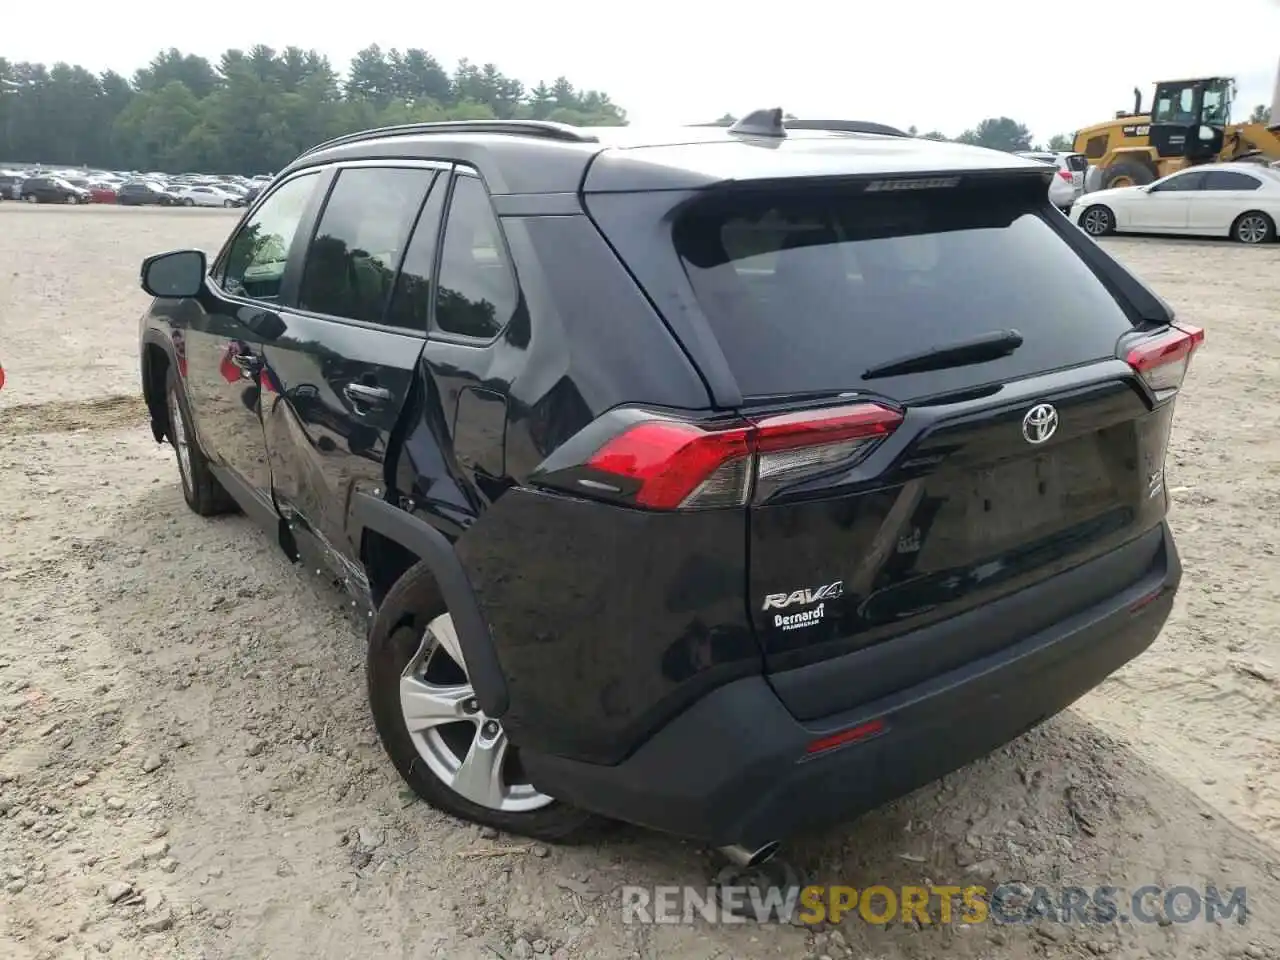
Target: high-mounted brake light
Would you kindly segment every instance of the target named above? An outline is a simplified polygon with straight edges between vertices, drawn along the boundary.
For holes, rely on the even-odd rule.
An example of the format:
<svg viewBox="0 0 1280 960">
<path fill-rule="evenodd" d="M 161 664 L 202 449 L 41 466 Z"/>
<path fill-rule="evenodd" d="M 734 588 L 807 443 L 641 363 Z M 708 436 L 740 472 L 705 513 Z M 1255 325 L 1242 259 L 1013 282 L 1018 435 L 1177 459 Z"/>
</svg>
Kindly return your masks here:
<svg viewBox="0 0 1280 960">
<path fill-rule="evenodd" d="M 1143 379 L 1160 400 L 1175 392 L 1181 386 L 1193 354 L 1204 341 L 1204 331 L 1197 327 L 1174 325 L 1165 332 L 1148 339 L 1129 350 L 1125 360 Z"/>
<path fill-rule="evenodd" d="M 960 177 L 911 177 L 907 178 L 884 179 L 868 182 L 865 187 L 865 192 L 890 192 L 910 190 L 923 190 L 952 188 L 958 186 L 960 182 Z"/>
<path fill-rule="evenodd" d="M 654 510 L 703 509 L 745 505 L 755 490 L 757 500 L 786 483 L 792 483 L 836 465 L 851 465 L 864 457 L 902 421 L 902 413 L 875 403 L 859 403 L 833 408 L 797 412 L 714 425 L 705 425 L 654 416 L 631 424 L 594 451 L 580 468 L 561 468 L 556 479 L 546 475 L 542 480 L 556 486 L 572 485 L 576 492 L 592 496 L 604 496 Z"/>
</svg>

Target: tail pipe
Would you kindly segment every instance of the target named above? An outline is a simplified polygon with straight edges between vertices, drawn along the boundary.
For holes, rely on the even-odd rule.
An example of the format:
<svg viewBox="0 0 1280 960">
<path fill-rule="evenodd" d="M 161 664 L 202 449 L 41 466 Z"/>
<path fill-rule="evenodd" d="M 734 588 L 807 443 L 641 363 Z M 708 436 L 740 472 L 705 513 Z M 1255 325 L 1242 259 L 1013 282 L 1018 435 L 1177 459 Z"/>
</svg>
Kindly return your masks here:
<svg viewBox="0 0 1280 960">
<path fill-rule="evenodd" d="M 752 849 L 739 845 L 730 845 L 719 847 L 719 852 L 734 865 L 744 869 L 750 869 L 768 862 L 775 856 L 779 848 L 779 843 L 775 841 L 766 844 L 756 849 Z"/>
</svg>

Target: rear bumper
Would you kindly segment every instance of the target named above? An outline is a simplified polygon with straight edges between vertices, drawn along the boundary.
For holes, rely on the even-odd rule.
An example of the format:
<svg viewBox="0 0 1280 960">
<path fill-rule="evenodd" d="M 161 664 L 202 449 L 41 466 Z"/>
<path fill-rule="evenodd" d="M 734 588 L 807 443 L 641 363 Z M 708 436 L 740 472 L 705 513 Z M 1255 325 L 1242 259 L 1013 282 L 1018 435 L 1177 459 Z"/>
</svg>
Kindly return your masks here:
<svg viewBox="0 0 1280 960">
<path fill-rule="evenodd" d="M 848 819 L 905 794 L 997 748 L 1065 708 L 1151 644 L 1168 618 L 1182 570 L 1167 524 L 1162 526 L 1163 543 L 1147 573 L 1117 594 L 992 654 L 842 714 L 802 723 L 786 709 L 764 677 L 748 677 L 717 688 L 691 706 L 618 765 L 599 765 L 533 753 L 521 753 L 527 770 L 537 787 L 572 804 L 612 817 L 715 844 L 739 843 L 749 848 Z M 884 721 L 884 731 L 873 738 L 806 757 L 806 748 L 814 739 L 876 719 Z"/>
</svg>

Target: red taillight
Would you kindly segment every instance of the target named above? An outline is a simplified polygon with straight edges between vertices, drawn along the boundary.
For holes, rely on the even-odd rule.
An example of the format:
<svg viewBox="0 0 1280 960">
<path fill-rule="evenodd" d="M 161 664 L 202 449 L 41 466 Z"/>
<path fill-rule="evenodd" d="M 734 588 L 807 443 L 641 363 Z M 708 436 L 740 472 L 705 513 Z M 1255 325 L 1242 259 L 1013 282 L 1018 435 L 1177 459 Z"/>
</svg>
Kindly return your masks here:
<svg viewBox="0 0 1280 960">
<path fill-rule="evenodd" d="M 734 492 L 733 476 L 726 476 L 728 493 L 740 492 L 744 484 L 746 471 L 728 469 L 735 461 L 743 465 L 750 454 L 749 427 L 739 427 L 710 431 L 685 422 L 656 420 L 638 424 L 612 439 L 591 456 L 586 466 L 603 473 L 638 483 L 634 498 L 635 504 L 656 509 L 669 509 L 683 505 L 698 493 L 700 488 L 723 470 L 726 474 L 741 473 Z"/>
<path fill-rule="evenodd" d="M 881 734 L 886 730 L 886 722 L 881 718 L 877 718 L 833 734 L 816 739 L 809 744 L 806 749 L 806 754 L 811 755 L 825 752 L 847 744 L 865 741 Z"/>
<path fill-rule="evenodd" d="M 1058 170 L 1058 176 L 1068 182 L 1073 184 L 1073 175 L 1070 171 L 1064 170 Z"/>
<path fill-rule="evenodd" d="M 1165 332 L 1149 339 L 1131 349 L 1125 359 L 1159 398 L 1178 389 L 1182 383 L 1192 355 L 1204 340 L 1204 332 L 1201 328 L 1173 325 Z"/>
<path fill-rule="evenodd" d="M 574 473 L 572 484 L 578 492 L 621 496 L 636 506 L 662 510 L 740 506 L 749 501 L 754 486 L 759 495 L 838 464 L 848 464 L 864 456 L 902 421 L 901 412 L 873 403 L 861 403 L 829 409 L 797 412 L 713 426 L 656 417 L 635 423 L 604 443 L 586 460 L 585 471 Z"/>
</svg>

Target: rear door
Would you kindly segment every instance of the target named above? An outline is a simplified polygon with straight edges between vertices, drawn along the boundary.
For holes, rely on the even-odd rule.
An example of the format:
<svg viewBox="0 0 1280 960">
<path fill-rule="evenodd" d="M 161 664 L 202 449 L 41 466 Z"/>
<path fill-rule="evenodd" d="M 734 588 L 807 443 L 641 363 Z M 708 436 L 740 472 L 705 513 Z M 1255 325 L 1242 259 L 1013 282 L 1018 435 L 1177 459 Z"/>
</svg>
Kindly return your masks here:
<svg viewBox="0 0 1280 960">
<path fill-rule="evenodd" d="M 1118 343 L 1135 329 L 1127 313 L 1070 245 L 1068 228 L 1052 221 L 1035 182 L 1027 189 L 879 193 L 777 192 L 705 201 L 677 224 L 675 240 L 697 298 L 745 398 L 744 413 L 759 422 L 777 414 L 808 421 L 833 407 L 901 420 L 893 431 L 806 464 L 806 451 L 761 457 L 750 516 L 747 603 L 770 668 L 782 668 L 889 640 L 1023 588 L 1132 539 L 1160 521 L 1164 501 L 1150 499 L 1168 425 L 1155 421 L 1127 366 L 1116 359 Z M 929 349 L 986 341 L 1006 347 L 930 363 Z"/>
<path fill-rule="evenodd" d="M 1211 170 L 1206 172 L 1202 190 L 1191 195 L 1188 226 L 1191 232 L 1214 236 L 1226 236 L 1236 218 L 1248 209 L 1262 183 L 1258 178 L 1242 172 L 1229 170 Z"/>
<path fill-rule="evenodd" d="M 306 250 L 296 295 L 281 315 L 280 331 L 262 347 L 270 377 L 264 385 L 264 421 L 277 505 L 293 526 L 300 550 L 328 563 L 340 577 L 354 574 L 359 545 L 346 540 L 346 507 L 355 488 L 382 486 L 385 459 L 392 432 L 409 393 L 426 335 L 426 313 L 408 308 L 405 296 L 392 297 L 410 240 L 417 233 L 435 238 L 449 165 L 406 161 L 397 165 L 354 163 L 326 172 L 328 196 Z"/>
</svg>

